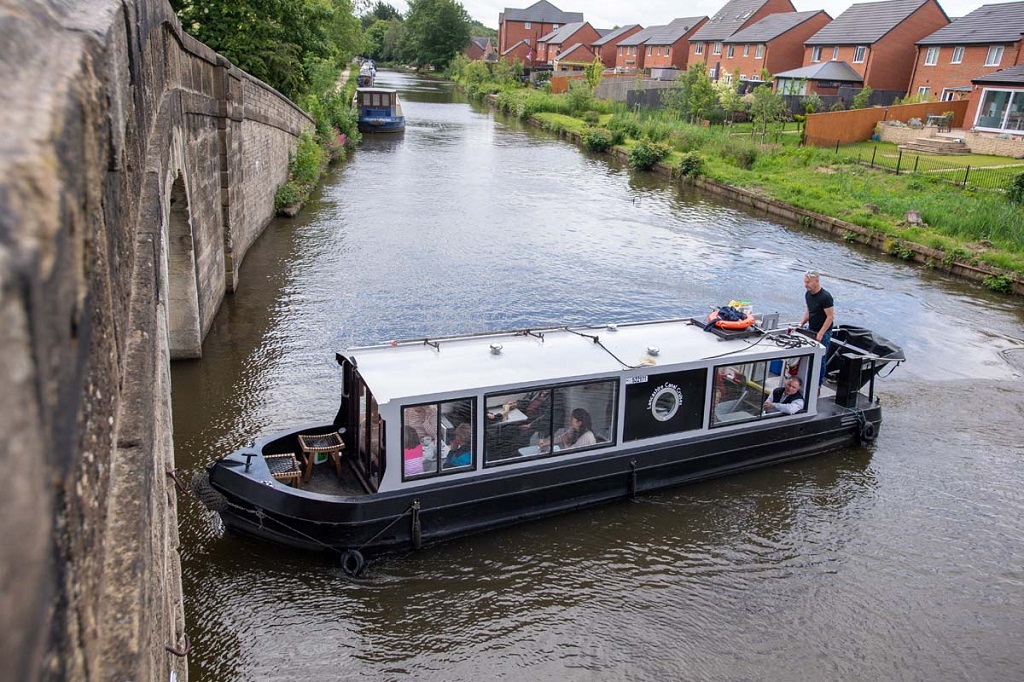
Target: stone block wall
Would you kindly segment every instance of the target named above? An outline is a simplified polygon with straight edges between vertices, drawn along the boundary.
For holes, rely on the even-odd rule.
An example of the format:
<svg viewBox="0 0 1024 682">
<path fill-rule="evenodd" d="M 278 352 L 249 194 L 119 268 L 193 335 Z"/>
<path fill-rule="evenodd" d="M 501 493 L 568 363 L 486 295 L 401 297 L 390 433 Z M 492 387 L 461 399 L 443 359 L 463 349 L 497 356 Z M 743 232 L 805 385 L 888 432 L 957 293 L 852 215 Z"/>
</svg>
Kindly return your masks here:
<svg viewBox="0 0 1024 682">
<path fill-rule="evenodd" d="M 199 345 L 234 278 L 245 250 L 272 217 L 272 192 L 287 174 L 286 160 L 300 130 L 313 124 L 292 104 L 183 33 L 166 0 L 9 0 L 0 7 L 0 394 L 0 461 L 8 483 L 0 502 L 0 679 L 28 680 L 185 680 L 186 662 L 166 649 L 184 647 L 185 631 L 177 542 L 177 493 L 167 472 L 174 468 L 170 404 L 169 361 L 176 343 Z M 250 172 L 250 150 L 261 158 L 260 170 Z M 246 118 L 248 93 L 255 114 Z"/>
</svg>

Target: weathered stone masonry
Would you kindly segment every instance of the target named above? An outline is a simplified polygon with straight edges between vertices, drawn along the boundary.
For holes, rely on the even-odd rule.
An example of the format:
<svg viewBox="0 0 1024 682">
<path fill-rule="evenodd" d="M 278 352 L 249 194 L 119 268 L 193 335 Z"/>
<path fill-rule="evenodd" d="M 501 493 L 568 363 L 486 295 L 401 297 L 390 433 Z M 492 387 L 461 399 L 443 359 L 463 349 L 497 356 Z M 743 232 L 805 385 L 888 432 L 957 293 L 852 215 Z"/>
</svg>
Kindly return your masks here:
<svg viewBox="0 0 1024 682">
<path fill-rule="evenodd" d="M 236 288 L 241 259 L 273 215 L 273 191 L 286 178 L 288 156 L 299 134 L 313 123 L 290 102 L 182 32 L 166 0 L 9 0 L 0 9 L 0 426 L 0 462 L 5 482 L 0 511 L 0 680 L 161 680 L 186 678 L 185 662 L 164 649 L 185 644 L 174 487 L 165 472 L 173 468 L 169 370 L 170 357 L 196 357 L 225 293 Z"/>
</svg>

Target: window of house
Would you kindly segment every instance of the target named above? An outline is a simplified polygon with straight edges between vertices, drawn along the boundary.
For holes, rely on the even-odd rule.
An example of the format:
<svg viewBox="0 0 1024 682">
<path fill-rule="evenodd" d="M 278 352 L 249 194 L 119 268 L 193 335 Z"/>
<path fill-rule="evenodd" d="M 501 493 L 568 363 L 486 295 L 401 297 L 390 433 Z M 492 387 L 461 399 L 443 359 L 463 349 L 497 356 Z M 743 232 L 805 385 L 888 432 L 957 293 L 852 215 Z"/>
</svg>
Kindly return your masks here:
<svg viewBox="0 0 1024 682">
<path fill-rule="evenodd" d="M 743 54 L 744 58 L 749 56 L 749 44 L 744 44 Z"/>
<path fill-rule="evenodd" d="M 1003 55 L 1004 47 L 1000 45 L 1001 46 L 991 46 L 988 51 L 984 66 L 998 66 L 1000 63 Z"/>
<path fill-rule="evenodd" d="M 866 56 L 866 46 L 858 46 L 855 48 L 853 62 L 856 63 L 864 63 Z"/>
<path fill-rule="evenodd" d="M 720 42 L 715 42 L 713 48 L 713 54 L 717 55 L 721 55 L 722 53 L 722 43 Z"/>
<path fill-rule="evenodd" d="M 597 449 L 614 445 L 616 437 L 615 431 L 618 381 L 606 380 L 579 384 L 543 387 L 512 393 L 490 394 L 485 397 L 484 465 L 488 466 L 513 463 L 533 458 L 556 456 L 585 449 Z"/>
<path fill-rule="evenodd" d="M 715 427 L 806 412 L 807 379 L 813 355 L 795 355 L 789 357 L 768 361 L 720 365 L 713 369 L 713 384 L 711 388 L 711 426 Z M 779 399 L 772 402 L 780 406 L 792 406 L 765 410 L 764 405 L 777 389 L 794 379 L 793 386 L 800 384 L 795 398 Z"/>
<path fill-rule="evenodd" d="M 920 86 L 918 89 L 917 94 L 920 99 L 924 100 L 930 97 L 930 86 Z"/>
<path fill-rule="evenodd" d="M 839 56 L 839 48 L 838 46 L 834 46 L 832 56 L 832 60 L 838 60 Z"/>
<path fill-rule="evenodd" d="M 734 57 L 734 53 L 735 47 L 731 43 L 728 47 L 727 52 L 727 56 L 728 58 L 732 58 Z"/>
<path fill-rule="evenodd" d="M 958 64 L 962 63 L 965 49 L 963 46 L 956 46 L 953 50 L 951 61 L 952 64 Z"/>
<path fill-rule="evenodd" d="M 704 50 L 704 43 L 699 42 L 695 44 L 695 55 L 699 55 L 703 54 Z"/>
<path fill-rule="evenodd" d="M 943 89 L 940 96 L 940 101 L 946 102 L 947 101 L 952 101 L 955 99 L 956 91 L 949 89 Z"/>
<path fill-rule="evenodd" d="M 758 44 L 756 48 L 755 57 L 757 59 L 761 59 L 763 56 L 764 49 L 764 45 L 762 44 Z"/>
<path fill-rule="evenodd" d="M 648 46 L 647 49 L 647 55 L 648 57 L 652 56 L 653 52 L 653 48 L 650 46 Z"/>
<path fill-rule="evenodd" d="M 552 30 L 558 29 L 559 28 L 559 24 L 553 24 L 552 26 Z"/>
<path fill-rule="evenodd" d="M 665 57 L 671 56 L 671 46 L 665 46 L 664 51 L 664 56 L 667 56 Z"/>
<path fill-rule="evenodd" d="M 812 52 L 811 61 L 814 62 L 820 62 L 821 60 L 822 49 L 819 45 L 812 48 Z"/>
<path fill-rule="evenodd" d="M 939 57 L 939 46 L 932 46 L 927 49 L 925 57 L 924 65 L 928 66 L 932 66 L 937 65 Z"/>
<path fill-rule="evenodd" d="M 471 398 L 403 407 L 402 413 L 403 467 L 403 480 L 418 479 L 475 469 L 477 449 L 474 412 L 475 400 Z"/>
<path fill-rule="evenodd" d="M 986 89 L 983 94 L 976 121 L 976 127 L 983 128 L 1019 131 L 1024 130 L 1024 91 L 994 90 Z"/>
</svg>

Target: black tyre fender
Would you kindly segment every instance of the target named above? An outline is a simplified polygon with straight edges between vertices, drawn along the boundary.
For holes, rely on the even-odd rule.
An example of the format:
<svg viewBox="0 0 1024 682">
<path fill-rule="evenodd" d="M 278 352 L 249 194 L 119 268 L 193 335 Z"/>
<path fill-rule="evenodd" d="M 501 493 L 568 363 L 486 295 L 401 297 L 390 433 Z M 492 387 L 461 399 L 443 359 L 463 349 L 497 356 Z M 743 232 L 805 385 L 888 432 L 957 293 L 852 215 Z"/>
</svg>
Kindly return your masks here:
<svg viewBox="0 0 1024 682">
<path fill-rule="evenodd" d="M 359 550 L 351 549 L 341 553 L 340 562 L 343 571 L 350 577 L 358 577 L 365 569 L 365 560 L 362 554 Z"/>
<path fill-rule="evenodd" d="M 873 422 L 867 421 L 861 426 L 858 436 L 862 443 L 870 443 L 876 440 L 878 433 L 876 425 Z"/>
<path fill-rule="evenodd" d="M 229 506 L 227 498 L 213 487 L 206 472 L 202 471 L 195 473 L 191 481 L 191 490 L 195 497 L 208 509 L 213 512 L 219 513 L 225 511 Z"/>
</svg>

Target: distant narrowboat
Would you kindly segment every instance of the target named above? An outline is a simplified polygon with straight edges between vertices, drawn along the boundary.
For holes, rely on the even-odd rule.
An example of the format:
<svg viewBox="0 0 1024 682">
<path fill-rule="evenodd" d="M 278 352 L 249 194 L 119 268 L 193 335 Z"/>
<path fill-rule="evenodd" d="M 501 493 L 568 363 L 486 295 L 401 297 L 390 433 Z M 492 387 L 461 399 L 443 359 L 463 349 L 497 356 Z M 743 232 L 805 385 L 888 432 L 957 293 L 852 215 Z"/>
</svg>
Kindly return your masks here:
<svg viewBox="0 0 1024 682">
<path fill-rule="evenodd" d="M 346 572 L 359 573 L 366 554 L 413 549 L 441 540 L 729 473 L 821 453 L 876 438 L 882 413 L 873 388 L 878 372 L 905 359 L 898 346 L 864 329 L 837 328 L 827 367 L 832 378 L 821 391 L 816 380 L 827 349 L 797 330 L 765 330 L 759 324 L 735 333 L 707 325 L 704 319 L 679 319 L 592 327 L 564 327 L 404 341 L 351 349 L 337 356 L 342 372 L 340 408 L 333 421 L 271 435 L 208 466 L 207 505 L 218 511 L 229 528 L 295 547 L 338 550 Z"/>
<path fill-rule="evenodd" d="M 405 131 L 405 120 L 397 89 L 370 87 L 357 89 L 353 100 L 358 112 L 357 126 L 361 133 L 395 133 Z"/>
</svg>

